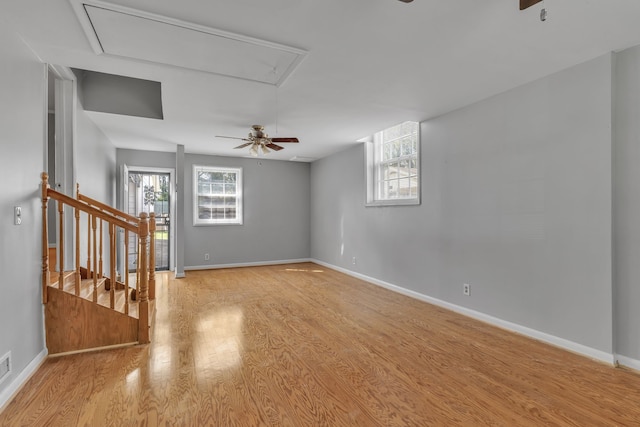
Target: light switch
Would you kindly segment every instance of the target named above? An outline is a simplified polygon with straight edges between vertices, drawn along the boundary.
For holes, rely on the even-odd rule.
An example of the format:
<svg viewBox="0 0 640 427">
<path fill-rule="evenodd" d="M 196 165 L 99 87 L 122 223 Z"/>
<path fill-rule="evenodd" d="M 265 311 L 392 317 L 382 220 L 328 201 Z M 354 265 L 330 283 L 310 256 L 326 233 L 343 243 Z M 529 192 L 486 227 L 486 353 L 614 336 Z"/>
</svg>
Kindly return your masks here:
<svg viewBox="0 0 640 427">
<path fill-rule="evenodd" d="M 21 225 L 22 219 L 22 210 L 20 206 L 15 206 L 14 209 L 14 224 L 17 225 Z"/>
</svg>

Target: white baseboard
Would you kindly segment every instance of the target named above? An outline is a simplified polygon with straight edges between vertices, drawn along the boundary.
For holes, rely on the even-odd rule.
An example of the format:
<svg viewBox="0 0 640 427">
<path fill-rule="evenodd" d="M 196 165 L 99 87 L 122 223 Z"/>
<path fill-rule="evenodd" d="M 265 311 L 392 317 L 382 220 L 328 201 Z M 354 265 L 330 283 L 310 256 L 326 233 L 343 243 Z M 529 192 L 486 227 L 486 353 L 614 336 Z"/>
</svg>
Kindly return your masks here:
<svg viewBox="0 0 640 427">
<path fill-rule="evenodd" d="M 640 360 L 635 359 L 625 356 L 617 354 L 614 356 L 617 363 L 618 364 L 635 370 L 640 371 Z"/>
<path fill-rule="evenodd" d="M 204 270 L 245 267 L 262 266 L 270 265 L 289 264 L 308 262 L 311 262 L 312 260 L 308 258 L 301 259 L 280 260 L 268 261 L 250 262 L 242 263 L 220 264 L 209 265 L 195 266 L 185 266 L 184 271 Z"/>
<path fill-rule="evenodd" d="M 606 352 L 577 343 L 524 326 L 491 316 L 487 314 L 441 300 L 410 290 L 340 267 L 332 265 L 316 259 L 311 259 L 311 262 L 339 271 L 343 273 L 396 292 L 461 314 L 493 325 L 503 329 L 518 333 L 555 346 L 611 365 L 615 365 L 615 360 L 614 355 Z M 633 368 L 634 367 L 623 362 L 633 360 L 618 357 L 619 363 Z M 638 367 L 640 367 L 640 361 L 634 361 Z"/>
<path fill-rule="evenodd" d="M 14 380 L 10 383 L 7 388 L 0 393 L 0 413 L 4 408 L 18 392 L 21 388 L 37 370 L 46 358 L 48 353 L 46 348 L 44 348 L 25 368 L 20 374 L 16 376 Z"/>
</svg>

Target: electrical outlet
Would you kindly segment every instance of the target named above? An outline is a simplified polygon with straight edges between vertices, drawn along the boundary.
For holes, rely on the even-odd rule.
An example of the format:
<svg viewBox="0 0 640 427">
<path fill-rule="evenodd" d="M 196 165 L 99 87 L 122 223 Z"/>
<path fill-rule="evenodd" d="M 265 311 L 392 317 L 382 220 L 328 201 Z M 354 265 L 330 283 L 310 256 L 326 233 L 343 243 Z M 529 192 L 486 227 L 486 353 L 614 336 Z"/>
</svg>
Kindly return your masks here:
<svg viewBox="0 0 640 427">
<path fill-rule="evenodd" d="M 12 368 L 11 361 L 11 352 L 9 352 L 0 358 L 0 383 L 1 383 L 6 379 L 8 378 L 10 373 L 11 373 Z"/>
<path fill-rule="evenodd" d="M 20 206 L 15 206 L 14 209 L 14 224 L 17 225 L 21 225 L 22 219 L 22 210 Z"/>
<path fill-rule="evenodd" d="M 205 253 L 204 256 L 205 261 L 209 261 L 210 259 L 210 255 L 209 253 Z"/>
<path fill-rule="evenodd" d="M 353 257 L 352 260 L 352 264 L 355 265 L 356 265 L 356 257 Z"/>
<path fill-rule="evenodd" d="M 470 284 L 463 284 L 463 295 L 468 296 L 470 296 Z"/>
</svg>

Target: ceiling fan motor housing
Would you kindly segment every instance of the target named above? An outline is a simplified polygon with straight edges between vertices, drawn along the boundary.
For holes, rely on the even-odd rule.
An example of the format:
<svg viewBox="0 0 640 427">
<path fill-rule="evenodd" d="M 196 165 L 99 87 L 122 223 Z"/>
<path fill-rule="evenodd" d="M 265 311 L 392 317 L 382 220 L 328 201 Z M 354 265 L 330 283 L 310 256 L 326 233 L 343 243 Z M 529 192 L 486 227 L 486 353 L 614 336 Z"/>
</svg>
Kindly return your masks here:
<svg viewBox="0 0 640 427">
<path fill-rule="evenodd" d="M 265 134 L 264 133 L 264 126 L 260 125 L 254 125 L 252 126 L 253 132 L 248 136 L 252 137 L 259 138 L 267 138 L 269 137 Z"/>
</svg>

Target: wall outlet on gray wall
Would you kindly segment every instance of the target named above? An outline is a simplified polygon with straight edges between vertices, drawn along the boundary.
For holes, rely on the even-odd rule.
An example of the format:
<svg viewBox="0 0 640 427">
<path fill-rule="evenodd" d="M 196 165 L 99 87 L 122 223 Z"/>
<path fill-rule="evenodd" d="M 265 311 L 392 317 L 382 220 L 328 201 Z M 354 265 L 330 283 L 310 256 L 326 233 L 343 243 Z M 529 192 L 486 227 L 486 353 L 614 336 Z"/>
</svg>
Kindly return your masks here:
<svg viewBox="0 0 640 427">
<path fill-rule="evenodd" d="M 15 206 L 14 209 L 14 224 L 17 225 L 21 225 L 22 221 L 22 210 L 21 206 Z"/>
<path fill-rule="evenodd" d="M 355 265 L 356 265 L 356 260 L 357 262 L 356 257 L 352 257 L 352 264 Z"/>
<path fill-rule="evenodd" d="M 9 352 L 3 356 L 0 360 L 0 383 L 1 383 L 8 377 L 11 372 L 11 352 Z"/>
<path fill-rule="evenodd" d="M 465 284 L 467 283 L 463 284 L 463 294 L 466 296 L 470 296 L 470 284 Z"/>
<path fill-rule="evenodd" d="M 204 259 L 205 261 L 209 261 L 210 259 L 210 255 L 209 253 L 205 253 L 204 255 Z"/>
</svg>

